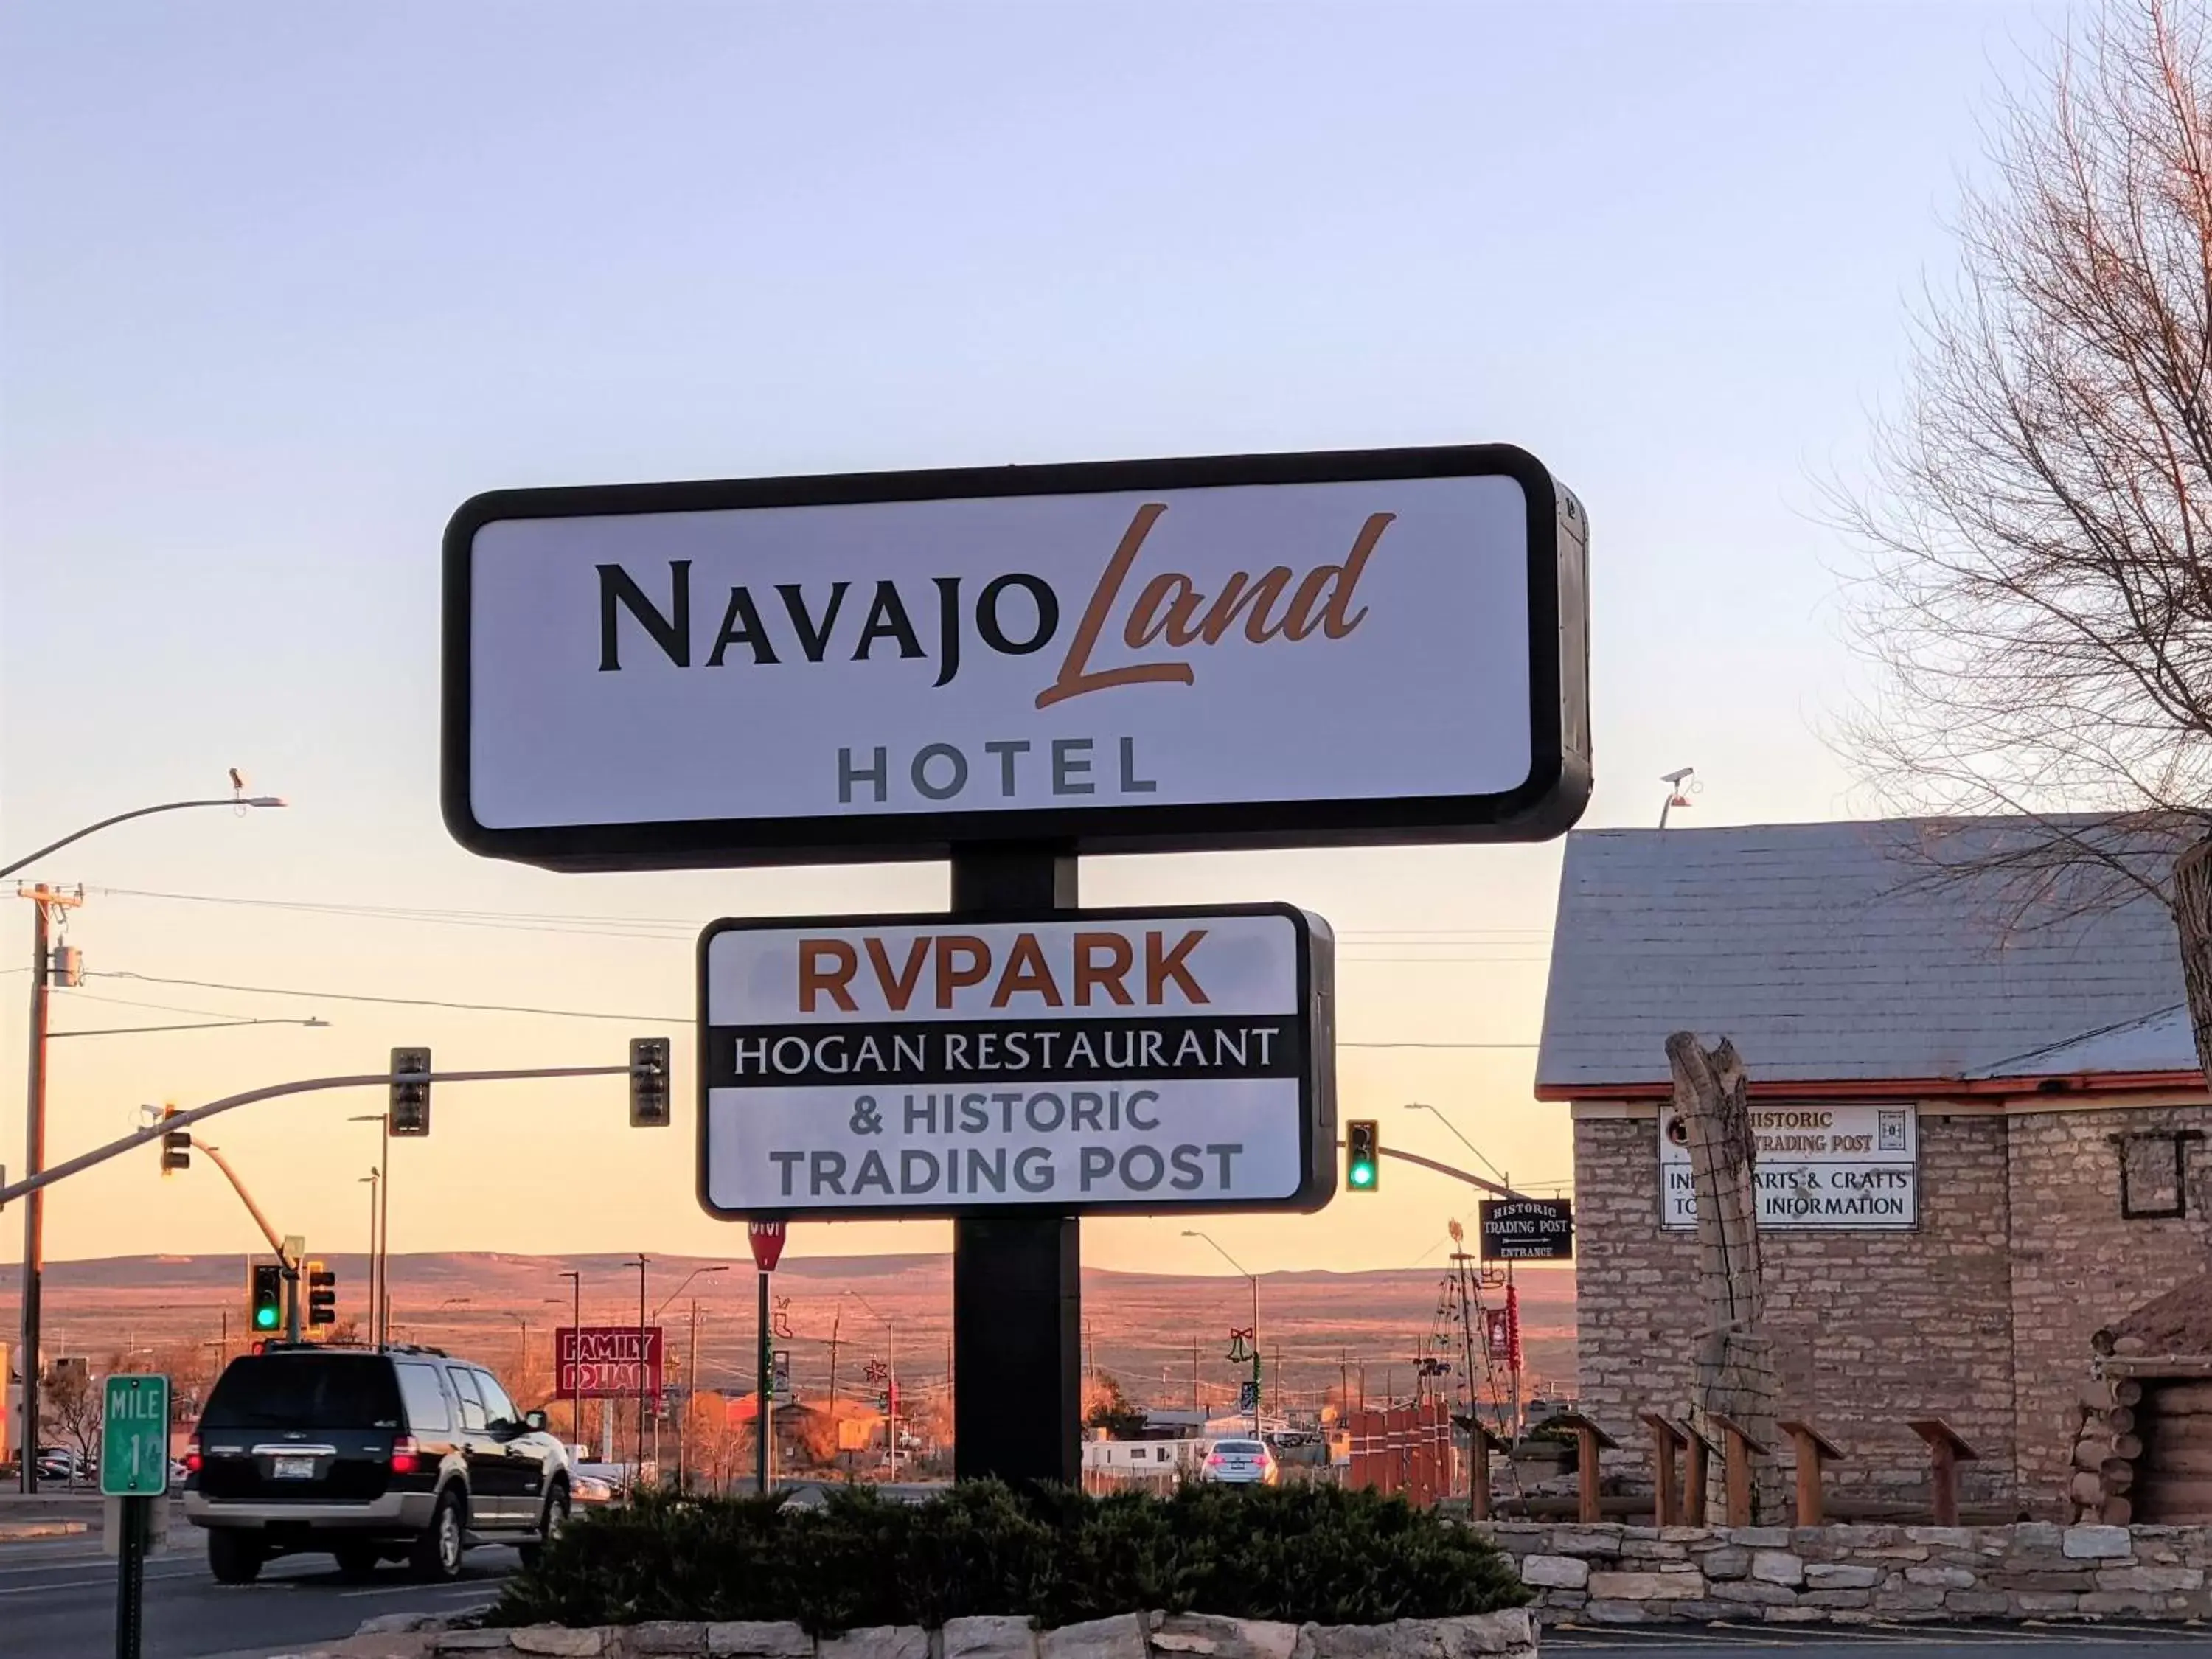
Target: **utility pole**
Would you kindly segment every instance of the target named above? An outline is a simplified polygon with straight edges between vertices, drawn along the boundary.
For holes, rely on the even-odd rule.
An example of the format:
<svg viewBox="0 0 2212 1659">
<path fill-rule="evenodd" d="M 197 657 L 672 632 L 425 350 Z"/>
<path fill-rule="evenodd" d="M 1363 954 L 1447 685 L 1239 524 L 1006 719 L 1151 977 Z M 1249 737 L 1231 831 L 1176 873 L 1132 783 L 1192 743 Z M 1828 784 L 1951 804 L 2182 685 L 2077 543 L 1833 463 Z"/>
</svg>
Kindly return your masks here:
<svg viewBox="0 0 2212 1659">
<path fill-rule="evenodd" d="M 634 1493 L 642 1486 L 650 1370 L 647 1362 L 647 1271 L 649 1259 L 641 1252 L 635 1263 L 639 1273 L 638 1334 L 638 1391 L 635 1428 L 635 1458 L 631 1489 Z"/>
<path fill-rule="evenodd" d="M 1199 1338 L 1193 1336 L 1191 1348 L 1191 1408 L 1194 1413 L 1200 1410 L 1200 1358 Z M 1202 1419 L 1198 1426 L 1203 1428 Z"/>
<path fill-rule="evenodd" d="M 65 911 L 82 903 L 82 888 L 67 892 L 40 884 L 18 891 L 35 905 L 27 1067 L 26 1178 L 43 1172 L 46 1139 L 46 1065 L 51 988 L 55 980 L 57 923 Z M 43 1263 L 43 1190 L 32 1192 L 26 1200 L 21 1305 L 22 1392 L 21 1490 L 28 1495 L 38 1491 L 37 1450 L 41 1443 L 40 1425 L 40 1334 Z M 70 984 L 76 981 L 73 960 L 59 964 Z"/>
<path fill-rule="evenodd" d="M 578 1443 L 588 1446 L 583 1426 L 583 1410 L 580 1382 L 580 1271 L 563 1270 L 558 1276 L 569 1279 L 572 1284 L 572 1318 L 569 1356 L 573 1436 Z M 556 1352 L 556 1358 L 557 1387 L 560 1355 Z"/>
<path fill-rule="evenodd" d="M 697 1396 L 698 1382 L 698 1303 L 696 1296 L 690 1299 L 688 1381 L 683 1413 L 678 1422 L 678 1486 L 679 1492 L 685 1490 L 687 1481 L 688 1418 Z"/>
</svg>

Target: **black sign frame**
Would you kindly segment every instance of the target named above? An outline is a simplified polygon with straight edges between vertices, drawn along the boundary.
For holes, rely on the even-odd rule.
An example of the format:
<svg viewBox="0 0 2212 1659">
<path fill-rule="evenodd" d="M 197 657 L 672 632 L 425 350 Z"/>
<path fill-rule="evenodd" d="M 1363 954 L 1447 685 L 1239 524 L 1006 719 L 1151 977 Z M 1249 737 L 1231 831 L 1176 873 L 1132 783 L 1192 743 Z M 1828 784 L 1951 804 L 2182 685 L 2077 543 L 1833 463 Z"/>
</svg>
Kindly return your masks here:
<svg viewBox="0 0 2212 1659">
<path fill-rule="evenodd" d="M 565 871 L 726 867 L 945 858 L 955 846 L 1048 845 L 1085 854 L 1550 840 L 1565 832 L 1585 810 L 1592 783 L 1588 695 L 1587 518 L 1577 499 L 1530 453 L 1511 445 L 1470 445 L 491 491 L 465 501 L 447 526 L 443 547 L 441 798 L 447 830 L 471 852 Z M 471 810 L 471 544 L 478 530 L 499 520 L 955 499 L 1483 476 L 1513 477 L 1527 498 L 1530 769 L 1513 789 L 1487 794 L 880 813 L 503 828 L 483 825 Z"/>
<path fill-rule="evenodd" d="M 1480 1255 L 1483 1261 L 1572 1261 L 1575 1239 L 1573 1199 L 1567 1197 L 1538 1198 L 1484 1199 L 1479 1205 Z M 1537 1236 L 1507 1236 L 1501 1224 L 1517 1212 L 1540 1213 L 1555 1224 Z"/>
<path fill-rule="evenodd" d="M 1313 1213 L 1335 1196 L 1337 1133 L 1333 933 L 1318 917 L 1287 903 L 1129 907 L 1030 911 L 981 916 L 927 913 L 722 919 L 708 924 L 699 939 L 696 960 L 697 1003 L 695 1095 L 697 1117 L 695 1192 L 702 1211 L 723 1220 L 829 1221 L 1079 1216 L 1089 1214 L 1196 1216 L 1224 1213 Z M 1200 1203 L 1158 1203 L 1141 1200 L 1092 1201 L 1058 1195 L 1036 1203 L 809 1206 L 787 1210 L 738 1209 L 717 1205 L 708 1193 L 709 1079 L 714 1073 L 707 974 L 711 942 L 724 933 L 902 927 L 1131 922 L 1155 919 L 1240 918 L 1278 916 L 1291 921 L 1298 961 L 1294 1015 L 1301 1024 L 1304 1066 L 1299 1079 L 1300 1186 L 1286 1197 Z"/>
</svg>

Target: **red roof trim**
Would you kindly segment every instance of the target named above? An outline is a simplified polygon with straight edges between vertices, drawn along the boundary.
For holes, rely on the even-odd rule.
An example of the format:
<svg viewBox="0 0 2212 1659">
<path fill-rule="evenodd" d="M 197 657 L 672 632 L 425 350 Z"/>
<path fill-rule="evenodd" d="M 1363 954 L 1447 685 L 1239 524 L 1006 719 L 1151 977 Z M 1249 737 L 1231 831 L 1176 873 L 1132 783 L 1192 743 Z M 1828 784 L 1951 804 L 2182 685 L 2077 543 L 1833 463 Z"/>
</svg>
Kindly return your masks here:
<svg viewBox="0 0 2212 1659">
<path fill-rule="evenodd" d="M 1928 1097 L 2056 1095 L 2202 1089 L 2207 1085 L 2203 1073 L 2193 1070 L 2129 1073 L 2063 1073 L 1966 1079 L 1957 1079 L 1751 1081 L 1749 1092 L 1753 1097 L 1808 1099 L 1916 1098 Z M 1644 1081 L 1609 1085 L 1539 1085 L 1534 1092 L 1538 1101 L 1554 1102 L 1595 1099 L 1665 1099 L 1673 1097 L 1671 1082 Z"/>
</svg>

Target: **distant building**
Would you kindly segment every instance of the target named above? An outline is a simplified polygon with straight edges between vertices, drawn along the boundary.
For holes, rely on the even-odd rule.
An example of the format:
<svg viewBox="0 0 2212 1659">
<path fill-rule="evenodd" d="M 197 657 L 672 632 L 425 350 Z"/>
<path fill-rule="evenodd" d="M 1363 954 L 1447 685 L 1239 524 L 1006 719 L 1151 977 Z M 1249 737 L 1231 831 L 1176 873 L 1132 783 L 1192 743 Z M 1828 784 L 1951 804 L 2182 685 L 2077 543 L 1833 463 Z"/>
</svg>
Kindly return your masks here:
<svg viewBox="0 0 2212 1659">
<path fill-rule="evenodd" d="M 1699 1313 L 1686 1150 L 1673 1128 L 1664 1038 L 1678 1028 L 1733 1039 L 1747 1066 L 1760 1138 L 1762 1250 L 1784 1415 L 1808 1419 L 1849 1452 L 1834 1480 L 1900 1489 L 1925 1480 L 1926 1454 L 1903 1419 L 1941 1415 L 1983 1454 L 1964 1471 L 1966 1500 L 2060 1515 L 2091 1331 L 2204 1270 L 2208 1097 L 2191 1041 L 2171 917 L 2149 895 L 2088 904 L 2077 881 L 2027 899 L 2018 875 L 1932 878 L 1929 854 L 1954 863 L 2017 843 L 2017 826 L 1880 823 L 1575 833 L 1566 842 L 1537 1083 L 1538 1097 L 1571 1104 L 1576 1169 L 1580 1407 L 1627 1440 L 1638 1409 L 1686 1401 Z"/>
</svg>

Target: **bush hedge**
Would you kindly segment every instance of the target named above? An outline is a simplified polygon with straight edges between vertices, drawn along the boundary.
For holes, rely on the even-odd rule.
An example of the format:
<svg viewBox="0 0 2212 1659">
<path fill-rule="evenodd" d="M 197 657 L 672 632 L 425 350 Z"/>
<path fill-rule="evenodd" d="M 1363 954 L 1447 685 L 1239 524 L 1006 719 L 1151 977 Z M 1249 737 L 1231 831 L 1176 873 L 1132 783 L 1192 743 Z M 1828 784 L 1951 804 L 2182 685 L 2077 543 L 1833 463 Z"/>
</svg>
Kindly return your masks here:
<svg viewBox="0 0 2212 1659">
<path fill-rule="evenodd" d="M 795 1621 L 816 1635 L 875 1625 L 940 1626 L 946 1619 L 977 1614 L 1028 1615 L 1047 1627 L 1133 1611 L 1162 1609 L 1297 1622 L 1370 1625 L 1398 1618 L 1457 1616 L 1520 1605 L 1528 1598 L 1505 1556 L 1466 1528 L 1382 1494 L 1308 1485 L 1243 1489 L 1190 1484 L 1164 1500 L 1136 1492 L 1097 1498 L 1065 1488 L 1013 1490 L 996 1482 L 970 1482 L 919 1505 L 882 1498 L 866 1487 L 831 1489 L 820 1507 L 788 1506 L 780 1498 L 684 1498 L 662 1494 L 575 1520 L 506 1589 L 488 1617 L 492 1624 L 617 1625 L 652 1620 Z"/>
</svg>

